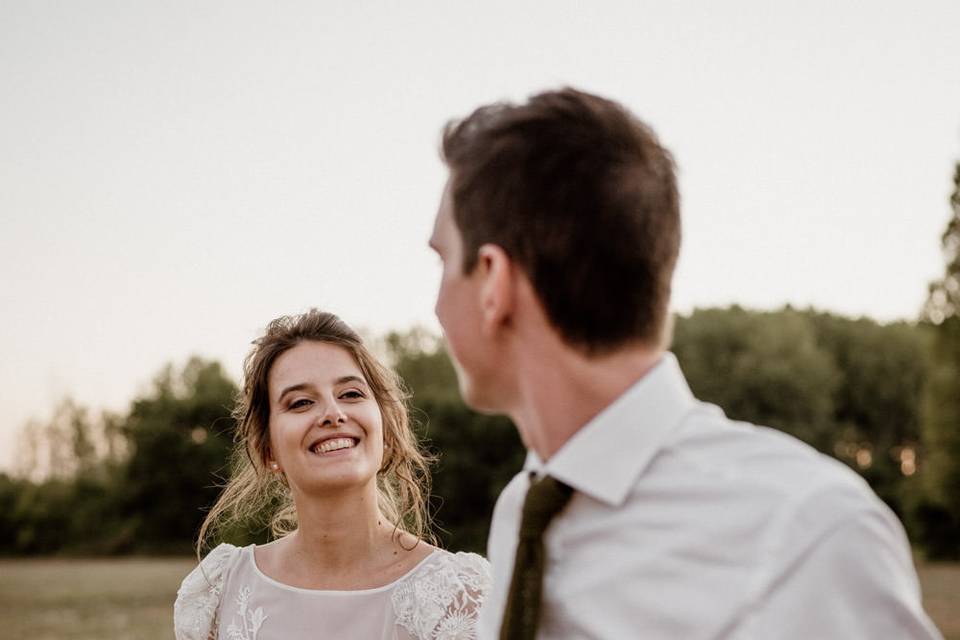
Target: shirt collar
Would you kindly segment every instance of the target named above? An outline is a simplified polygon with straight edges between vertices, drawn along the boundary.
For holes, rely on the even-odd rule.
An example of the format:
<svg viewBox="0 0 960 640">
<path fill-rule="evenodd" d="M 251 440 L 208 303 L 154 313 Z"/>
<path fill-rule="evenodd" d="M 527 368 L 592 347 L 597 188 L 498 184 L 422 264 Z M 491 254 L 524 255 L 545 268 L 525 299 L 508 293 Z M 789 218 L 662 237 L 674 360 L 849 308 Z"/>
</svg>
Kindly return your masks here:
<svg viewBox="0 0 960 640">
<path fill-rule="evenodd" d="M 694 405 L 695 401 L 674 355 L 667 352 L 653 368 L 613 402 L 575 433 L 545 465 L 533 451 L 528 451 L 525 469 L 529 471 L 541 471 L 569 485 L 578 491 L 614 506 L 622 504 L 636 479 L 658 452 L 670 431 L 675 428 Z"/>
</svg>

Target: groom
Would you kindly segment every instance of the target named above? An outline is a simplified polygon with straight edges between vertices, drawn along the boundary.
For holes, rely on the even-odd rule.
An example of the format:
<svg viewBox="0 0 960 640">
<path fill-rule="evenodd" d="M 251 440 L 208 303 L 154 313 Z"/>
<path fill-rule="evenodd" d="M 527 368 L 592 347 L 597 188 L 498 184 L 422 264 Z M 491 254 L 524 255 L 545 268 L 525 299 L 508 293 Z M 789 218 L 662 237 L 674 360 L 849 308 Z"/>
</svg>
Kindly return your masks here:
<svg viewBox="0 0 960 640">
<path fill-rule="evenodd" d="M 444 263 L 436 310 L 457 367 L 462 395 L 475 410 L 511 416 L 529 452 L 525 467 L 501 493 L 488 540 L 495 585 L 481 613 L 480 638 L 604 639 L 781 638 L 940 638 L 923 609 L 908 543 L 898 520 L 855 474 L 786 434 L 727 419 L 719 409 L 695 400 L 668 345 L 671 280 L 680 245 L 679 201 L 672 157 L 649 128 L 616 102 L 566 88 L 533 96 L 524 105 L 492 104 L 445 128 L 441 151 L 450 171 L 430 243 Z"/>
</svg>

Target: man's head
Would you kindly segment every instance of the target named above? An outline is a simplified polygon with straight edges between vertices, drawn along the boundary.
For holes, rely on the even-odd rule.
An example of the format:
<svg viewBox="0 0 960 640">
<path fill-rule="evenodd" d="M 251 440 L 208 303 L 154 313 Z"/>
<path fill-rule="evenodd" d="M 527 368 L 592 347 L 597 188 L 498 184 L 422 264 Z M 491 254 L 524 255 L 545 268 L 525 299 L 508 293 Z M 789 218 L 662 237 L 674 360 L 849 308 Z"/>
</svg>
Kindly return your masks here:
<svg viewBox="0 0 960 640">
<path fill-rule="evenodd" d="M 499 251 L 529 280 L 550 325 L 568 346 L 588 356 L 609 354 L 626 345 L 642 344 L 659 349 L 665 341 L 671 278 L 678 254 L 680 238 L 679 201 L 672 158 L 648 127 L 615 102 L 571 89 L 536 94 L 522 105 L 498 104 L 481 107 L 465 119 L 448 124 L 443 135 L 442 154 L 451 172 L 435 231 L 455 235 L 459 245 L 441 254 L 446 263 L 454 255 L 458 265 L 445 265 L 445 282 L 456 275 L 468 280 L 480 264 L 485 248 Z M 467 370 L 469 363 L 460 358 L 455 341 L 463 341 L 462 333 L 477 333 L 480 325 L 468 316 L 480 312 L 463 299 L 446 304 L 446 298 L 468 295 L 455 286 L 441 287 L 437 311 L 460 365 Z M 446 272 L 456 266 L 460 274 Z"/>
</svg>

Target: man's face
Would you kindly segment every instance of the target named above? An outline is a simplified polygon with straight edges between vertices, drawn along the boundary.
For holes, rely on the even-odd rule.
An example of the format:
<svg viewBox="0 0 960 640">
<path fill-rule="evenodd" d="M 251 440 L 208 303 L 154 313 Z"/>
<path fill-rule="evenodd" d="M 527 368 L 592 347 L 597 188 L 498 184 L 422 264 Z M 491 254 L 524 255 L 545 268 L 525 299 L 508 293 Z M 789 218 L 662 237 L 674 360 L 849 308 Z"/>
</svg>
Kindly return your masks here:
<svg viewBox="0 0 960 640">
<path fill-rule="evenodd" d="M 487 345 L 482 333 L 479 283 L 476 268 L 472 274 L 463 274 L 463 245 L 460 232 L 453 217 L 453 209 L 451 179 L 445 187 L 429 244 L 438 254 L 442 262 L 443 271 L 435 307 L 435 312 L 444 331 L 450 354 L 457 370 L 461 393 L 468 404 L 478 410 L 493 410 L 485 389 L 492 373 L 491 360 L 492 349 Z"/>
</svg>

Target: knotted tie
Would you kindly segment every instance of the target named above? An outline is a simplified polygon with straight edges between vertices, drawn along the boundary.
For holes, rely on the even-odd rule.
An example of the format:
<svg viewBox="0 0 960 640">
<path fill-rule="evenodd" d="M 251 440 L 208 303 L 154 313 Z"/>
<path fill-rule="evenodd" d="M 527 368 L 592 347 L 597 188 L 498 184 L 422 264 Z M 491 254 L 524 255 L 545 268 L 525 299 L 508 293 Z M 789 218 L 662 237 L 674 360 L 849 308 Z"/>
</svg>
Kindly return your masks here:
<svg viewBox="0 0 960 640">
<path fill-rule="evenodd" d="M 530 485 L 524 502 L 518 542 L 510 588 L 500 633 L 500 640 L 533 640 L 536 634 L 540 611 L 542 583 L 545 555 L 542 535 L 552 519 L 568 502 L 572 493 L 572 488 L 548 476 Z"/>
</svg>

